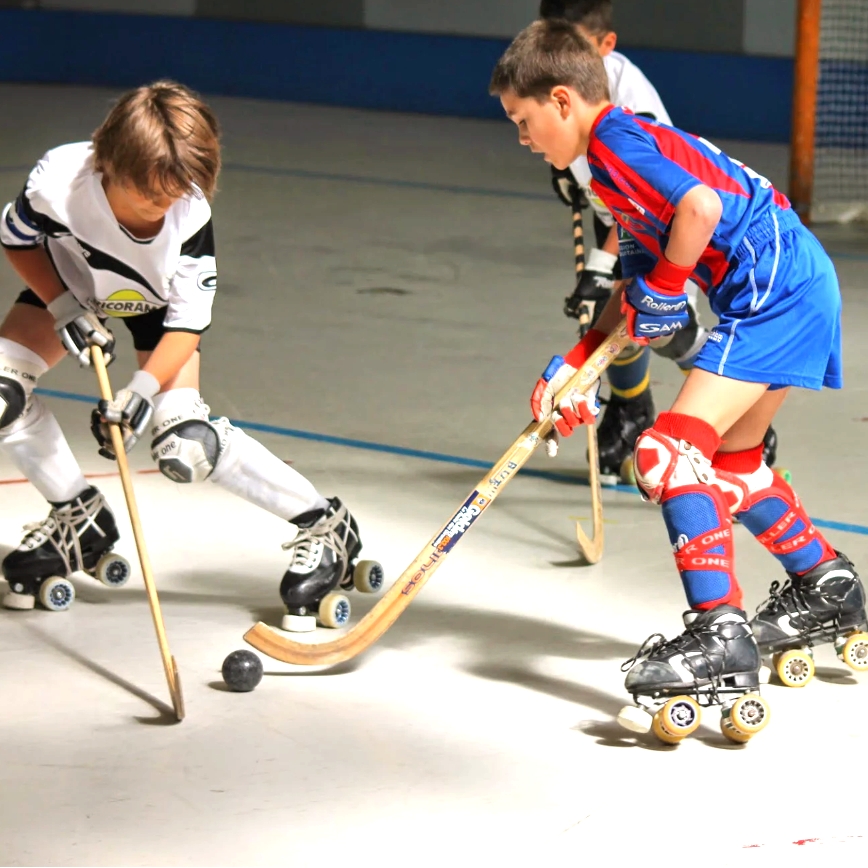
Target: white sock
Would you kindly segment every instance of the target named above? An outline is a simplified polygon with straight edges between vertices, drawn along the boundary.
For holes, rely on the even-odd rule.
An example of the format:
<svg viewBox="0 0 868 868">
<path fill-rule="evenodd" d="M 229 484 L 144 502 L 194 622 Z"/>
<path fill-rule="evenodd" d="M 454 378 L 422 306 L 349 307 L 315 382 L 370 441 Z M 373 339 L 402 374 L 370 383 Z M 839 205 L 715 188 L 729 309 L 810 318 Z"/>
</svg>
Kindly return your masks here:
<svg viewBox="0 0 868 868">
<path fill-rule="evenodd" d="M 261 444 L 241 430 L 233 426 L 225 449 L 215 470 L 211 476 L 211 480 L 227 490 L 287 521 L 313 509 L 325 509 L 329 503 L 305 477 L 276 457 Z"/>
<path fill-rule="evenodd" d="M 54 415 L 37 396 L 33 396 L 25 413 L 0 433 L 0 446 L 19 470 L 35 487 L 46 500 L 54 503 L 70 501 L 84 490 L 88 484 Z"/>
</svg>

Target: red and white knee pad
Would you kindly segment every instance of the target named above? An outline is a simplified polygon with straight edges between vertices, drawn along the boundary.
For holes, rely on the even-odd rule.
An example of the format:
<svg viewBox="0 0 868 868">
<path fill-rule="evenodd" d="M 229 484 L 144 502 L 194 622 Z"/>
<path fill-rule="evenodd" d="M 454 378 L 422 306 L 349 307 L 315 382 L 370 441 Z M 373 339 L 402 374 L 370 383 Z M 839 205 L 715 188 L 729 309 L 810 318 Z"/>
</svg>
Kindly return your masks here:
<svg viewBox="0 0 868 868">
<path fill-rule="evenodd" d="M 709 455 L 714 455 L 720 440 L 714 429 L 701 420 L 676 414 L 662 413 L 653 427 L 642 433 L 636 442 L 634 450 L 634 465 L 637 485 L 644 497 L 658 504 L 675 490 L 700 485 L 717 488 L 731 515 L 741 510 L 749 497 L 748 487 L 738 475 L 714 466 Z"/>
</svg>

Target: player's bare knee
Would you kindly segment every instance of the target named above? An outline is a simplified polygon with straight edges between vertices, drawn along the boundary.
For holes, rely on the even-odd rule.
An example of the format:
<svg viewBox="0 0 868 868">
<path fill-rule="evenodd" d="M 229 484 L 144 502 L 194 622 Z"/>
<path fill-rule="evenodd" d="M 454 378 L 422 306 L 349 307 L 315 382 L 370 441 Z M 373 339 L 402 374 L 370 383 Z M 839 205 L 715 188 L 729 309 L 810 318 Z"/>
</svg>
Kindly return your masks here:
<svg viewBox="0 0 868 868">
<path fill-rule="evenodd" d="M 209 409 L 195 389 L 179 389 L 157 396 L 152 424 L 151 456 L 164 476 L 178 483 L 202 482 L 212 477 L 225 453 L 233 429 L 227 418 L 209 419 Z"/>
<path fill-rule="evenodd" d="M 719 491 L 731 514 L 740 510 L 750 494 L 745 483 L 734 474 L 719 470 L 712 466 L 711 456 L 707 456 L 697 447 L 685 440 L 679 440 L 652 427 L 643 432 L 636 441 L 634 452 L 634 460 L 636 484 L 643 497 L 658 504 L 678 490 L 684 491 L 702 486 L 711 486 Z"/>
</svg>

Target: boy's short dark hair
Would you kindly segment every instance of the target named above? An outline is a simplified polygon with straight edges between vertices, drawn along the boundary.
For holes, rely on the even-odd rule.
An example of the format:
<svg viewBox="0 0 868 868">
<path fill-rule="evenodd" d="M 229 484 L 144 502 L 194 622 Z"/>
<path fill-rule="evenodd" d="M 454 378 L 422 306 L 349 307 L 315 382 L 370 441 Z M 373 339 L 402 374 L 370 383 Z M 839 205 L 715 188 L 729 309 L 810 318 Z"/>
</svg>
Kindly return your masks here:
<svg viewBox="0 0 868 868">
<path fill-rule="evenodd" d="M 181 84 L 163 80 L 128 92 L 121 97 L 92 137 L 96 170 L 102 172 L 111 180 L 130 184 L 143 194 L 163 194 L 176 198 L 194 193 L 197 186 L 210 201 L 215 191 L 220 164 L 219 126 L 215 115 L 199 96 Z"/>
<path fill-rule="evenodd" d="M 531 97 L 543 101 L 555 86 L 568 86 L 577 92 L 582 99 L 593 105 L 609 99 L 608 79 L 601 56 L 595 47 L 576 30 L 575 26 L 564 20 L 538 20 L 528 26 L 518 34 L 496 65 L 490 81 L 489 93 L 498 96 L 510 89 L 522 98 Z"/>
<path fill-rule="evenodd" d="M 562 19 L 581 26 L 595 37 L 603 37 L 614 31 L 613 20 L 613 5 L 612 0 L 541 0 L 539 10 L 539 18 L 544 19 Z"/>
</svg>

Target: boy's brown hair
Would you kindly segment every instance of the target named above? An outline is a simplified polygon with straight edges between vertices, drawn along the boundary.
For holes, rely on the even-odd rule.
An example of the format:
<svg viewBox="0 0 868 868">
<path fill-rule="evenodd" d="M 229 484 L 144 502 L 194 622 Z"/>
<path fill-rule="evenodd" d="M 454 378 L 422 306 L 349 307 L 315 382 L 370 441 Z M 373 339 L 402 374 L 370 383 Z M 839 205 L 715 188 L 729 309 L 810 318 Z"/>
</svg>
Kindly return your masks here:
<svg viewBox="0 0 868 868">
<path fill-rule="evenodd" d="M 518 34 L 496 65 L 491 78 L 489 92 L 497 97 L 509 89 L 521 98 L 533 97 L 542 103 L 555 86 L 567 86 L 576 91 L 583 100 L 594 105 L 609 99 L 608 79 L 601 56 L 595 47 L 576 30 L 575 26 L 564 20 L 538 20 L 528 26 Z"/>
<path fill-rule="evenodd" d="M 164 194 L 173 198 L 196 194 L 197 186 L 209 201 L 214 195 L 221 164 L 218 123 L 215 115 L 199 96 L 181 84 L 162 80 L 124 94 L 92 137 L 95 155 L 95 168 L 111 180 L 130 184 L 143 194 Z"/>
<path fill-rule="evenodd" d="M 544 19 L 562 19 L 582 27 L 593 36 L 602 38 L 614 31 L 613 20 L 613 7 L 612 0 L 541 0 L 539 10 L 539 18 Z"/>
</svg>

